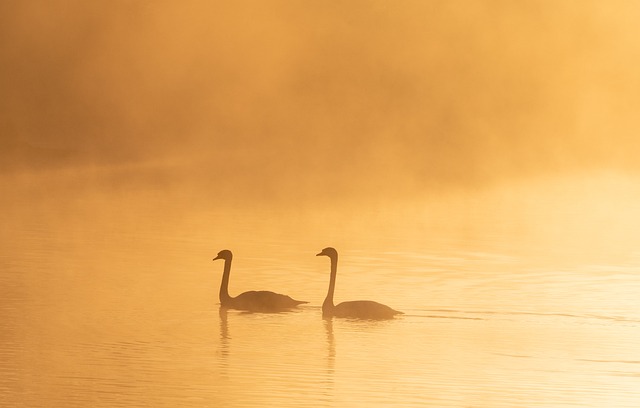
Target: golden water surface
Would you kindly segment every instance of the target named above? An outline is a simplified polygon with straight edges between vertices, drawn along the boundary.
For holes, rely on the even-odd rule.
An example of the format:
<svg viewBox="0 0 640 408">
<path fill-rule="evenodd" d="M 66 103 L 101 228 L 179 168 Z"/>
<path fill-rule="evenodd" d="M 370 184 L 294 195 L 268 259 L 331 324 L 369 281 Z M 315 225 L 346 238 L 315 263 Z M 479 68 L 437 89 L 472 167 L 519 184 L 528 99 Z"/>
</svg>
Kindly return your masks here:
<svg viewBox="0 0 640 408">
<path fill-rule="evenodd" d="M 165 407 L 324 406 L 543 407 L 632 407 L 640 405 L 640 276 L 639 227 L 640 191 L 631 179 L 608 173 L 577 179 L 542 180 L 412 201 L 380 203 L 348 202 L 326 206 L 295 208 L 207 203 L 189 192 L 168 193 L 153 189 L 119 191 L 103 187 L 78 190 L 66 183 L 64 174 L 37 175 L 23 180 L 3 179 L 3 189 L 13 194 L 3 200 L 0 319 L 0 391 L 3 406 L 22 407 Z M 229 292 L 233 295 L 252 289 L 271 290 L 310 302 L 291 313 L 265 314 L 220 310 L 217 297 L 223 264 L 210 261 L 224 247 L 235 252 Z M 322 320 L 320 307 L 328 286 L 329 262 L 313 255 L 331 244 L 340 251 L 336 300 L 374 299 L 406 313 L 391 321 Z"/>
</svg>

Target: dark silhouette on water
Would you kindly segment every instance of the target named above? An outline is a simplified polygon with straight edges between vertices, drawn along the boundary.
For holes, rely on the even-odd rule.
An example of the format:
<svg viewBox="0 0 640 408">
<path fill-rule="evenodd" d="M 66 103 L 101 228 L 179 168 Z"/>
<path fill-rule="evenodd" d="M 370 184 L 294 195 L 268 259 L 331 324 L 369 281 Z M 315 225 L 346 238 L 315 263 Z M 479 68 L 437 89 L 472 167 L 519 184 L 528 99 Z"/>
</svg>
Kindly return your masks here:
<svg viewBox="0 0 640 408">
<path fill-rule="evenodd" d="M 228 292 L 228 288 L 231 265 L 233 254 L 228 250 L 221 250 L 213 260 L 224 259 L 225 263 L 223 276 L 220 288 L 219 296 L 221 307 L 256 312 L 276 312 L 286 310 L 308 302 L 295 300 L 288 296 L 268 291 L 247 291 L 235 297 L 231 297 Z"/>
<path fill-rule="evenodd" d="M 338 253 L 333 247 L 327 247 L 315 256 L 328 256 L 331 261 L 331 271 L 330 282 L 328 292 L 322 306 L 323 317 L 342 317 L 366 319 L 389 319 L 398 314 L 404 314 L 385 305 L 372 301 L 365 300 L 353 301 L 346 301 L 334 306 L 333 301 L 337 269 Z"/>
</svg>

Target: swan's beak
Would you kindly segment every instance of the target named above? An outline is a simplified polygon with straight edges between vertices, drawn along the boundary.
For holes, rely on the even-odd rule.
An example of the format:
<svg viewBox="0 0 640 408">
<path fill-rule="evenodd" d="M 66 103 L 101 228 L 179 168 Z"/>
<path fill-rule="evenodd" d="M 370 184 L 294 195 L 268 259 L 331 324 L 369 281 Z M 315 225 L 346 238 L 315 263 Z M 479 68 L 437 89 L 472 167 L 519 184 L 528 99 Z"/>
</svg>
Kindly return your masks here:
<svg viewBox="0 0 640 408">
<path fill-rule="evenodd" d="M 321 253 L 316 254 L 316 256 L 320 256 L 325 255 L 324 252 L 319 252 Z"/>
<path fill-rule="evenodd" d="M 216 259 L 221 259 L 219 255 L 217 256 L 214 258 L 213 257 L 213 261 L 218 260 Z"/>
</svg>

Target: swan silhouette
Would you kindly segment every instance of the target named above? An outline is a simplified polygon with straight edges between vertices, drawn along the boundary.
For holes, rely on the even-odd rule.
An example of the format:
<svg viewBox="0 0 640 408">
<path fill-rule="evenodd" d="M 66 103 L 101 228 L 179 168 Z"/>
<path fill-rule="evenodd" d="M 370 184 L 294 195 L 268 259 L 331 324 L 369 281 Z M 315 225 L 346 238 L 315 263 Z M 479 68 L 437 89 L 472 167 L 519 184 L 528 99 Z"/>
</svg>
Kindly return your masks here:
<svg viewBox="0 0 640 408">
<path fill-rule="evenodd" d="M 268 291 L 247 291 L 235 297 L 231 297 L 228 292 L 228 288 L 231 265 L 233 255 L 231 251 L 227 250 L 221 250 L 213 260 L 224 259 L 224 271 L 219 294 L 219 298 L 221 303 L 221 307 L 248 311 L 267 312 L 274 312 L 286 310 L 308 302 L 295 300 L 288 296 Z"/>
<path fill-rule="evenodd" d="M 331 261 L 331 269 L 330 282 L 328 292 L 322 306 L 323 317 L 342 317 L 366 319 L 389 319 L 398 314 L 403 314 L 403 312 L 397 311 L 385 305 L 373 301 L 363 300 L 342 302 L 334 306 L 333 300 L 335 288 L 335 284 L 337 269 L 338 253 L 333 247 L 327 247 L 315 256 L 328 256 Z"/>
</svg>

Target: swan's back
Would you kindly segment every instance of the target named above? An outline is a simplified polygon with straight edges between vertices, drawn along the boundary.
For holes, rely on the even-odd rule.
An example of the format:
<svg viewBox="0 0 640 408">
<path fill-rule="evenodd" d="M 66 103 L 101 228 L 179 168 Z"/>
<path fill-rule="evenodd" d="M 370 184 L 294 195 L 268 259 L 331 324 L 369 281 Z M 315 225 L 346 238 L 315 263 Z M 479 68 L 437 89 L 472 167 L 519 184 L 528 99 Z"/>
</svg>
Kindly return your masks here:
<svg viewBox="0 0 640 408">
<path fill-rule="evenodd" d="M 269 312 L 270 311 L 280 311 L 292 308 L 309 302 L 295 300 L 289 296 L 267 291 L 247 291 L 224 303 L 222 306 L 241 310 Z"/>
<path fill-rule="evenodd" d="M 397 311 L 387 306 L 374 301 L 362 300 L 357 301 L 346 301 L 334 306 L 324 313 L 331 316 L 366 319 L 389 319 L 399 314 L 403 314 L 403 312 Z"/>
</svg>

